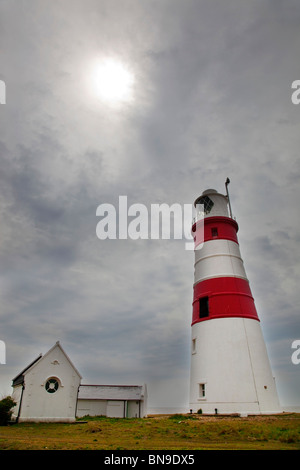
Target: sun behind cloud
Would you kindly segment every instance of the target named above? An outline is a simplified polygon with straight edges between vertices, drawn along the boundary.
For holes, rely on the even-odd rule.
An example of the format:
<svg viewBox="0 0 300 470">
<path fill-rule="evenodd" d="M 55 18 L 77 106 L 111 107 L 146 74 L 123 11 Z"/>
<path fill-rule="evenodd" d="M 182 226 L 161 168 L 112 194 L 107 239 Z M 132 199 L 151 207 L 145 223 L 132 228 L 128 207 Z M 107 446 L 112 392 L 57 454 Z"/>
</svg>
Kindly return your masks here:
<svg viewBox="0 0 300 470">
<path fill-rule="evenodd" d="M 102 100 L 110 104 L 119 104 L 133 101 L 133 88 L 135 80 L 133 74 L 124 63 L 115 59 L 107 59 L 100 62 L 95 69 L 94 79 L 96 95 Z"/>
</svg>

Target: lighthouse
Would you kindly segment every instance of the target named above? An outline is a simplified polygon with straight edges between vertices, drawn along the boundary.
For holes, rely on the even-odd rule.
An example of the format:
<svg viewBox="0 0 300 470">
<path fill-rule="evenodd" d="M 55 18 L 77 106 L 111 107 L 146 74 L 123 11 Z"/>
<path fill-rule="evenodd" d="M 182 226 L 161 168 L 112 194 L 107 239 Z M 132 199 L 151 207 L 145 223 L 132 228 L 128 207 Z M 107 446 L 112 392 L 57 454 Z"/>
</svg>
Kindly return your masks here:
<svg viewBox="0 0 300 470">
<path fill-rule="evenodd" d="M 190 408 L 194 413 L 200 410 L 205 414 L 225 413 L 256 414 L 279 413 L 281 410 L 259 319 L 242 259 L 237 235 L 238 225 L 232 215 L 228 189 L 229 178 L 225 184 L 227 194 L 222 194 L 213 189 L 206 190 L 195 200 L 196 218 L 193 222 L 192 231 L 195 242 L 194 250 L 195 258 L 194 270 L 193 305 L 191 332 Z"/>
</svg>

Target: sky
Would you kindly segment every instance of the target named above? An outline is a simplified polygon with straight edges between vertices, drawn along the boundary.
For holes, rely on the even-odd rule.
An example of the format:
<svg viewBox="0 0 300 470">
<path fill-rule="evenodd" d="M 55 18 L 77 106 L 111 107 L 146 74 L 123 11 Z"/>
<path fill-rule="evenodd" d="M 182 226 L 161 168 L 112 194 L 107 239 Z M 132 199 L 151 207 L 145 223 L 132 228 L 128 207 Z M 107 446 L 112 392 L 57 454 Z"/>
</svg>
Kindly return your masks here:
<svg viewBox="0 0 300 470">
<path fill-rule="evenodd" d="M 292 363 L 292 341 L 300 339 L 299 290 L 300 106 L 292 102 L 292 83 L 300 78 L 300 6 L 298 0 L 129 0 L 0 0 L 1 79 L 6 88 L 5 104 L 0 105 L 0 338 L 6 346 L 6 364 L 0 364 L 0 396 L 11 394 L 11 380 L 40 353 L 44 354 L 59 340 L 87 384 L 148 384 L 148 407 L 185 407 L 188 403 L 193 281 L 193 252 L 185 250 L 185 240 L 145 239 L 99 239 L 96 234 L 97 206 L 110 203 L 118 210 L 119 196 L 127 196 L 128 204 L 142 203 L 150 210 L 152 204 L 191 204 L 205 189 L 212 188 L 224 193 L 226 177 L 230 177 L 229 189 L 233 214 L 239 225 L 238 234 L 241 252 L 260 320 L 281 405 L 300 406 L 300 365 Z M 133 79 L 128 100 L 113 102 L 100 97 L 95 84 L 99 64 L 109 60 L 122 65 Z"/>
</svg>

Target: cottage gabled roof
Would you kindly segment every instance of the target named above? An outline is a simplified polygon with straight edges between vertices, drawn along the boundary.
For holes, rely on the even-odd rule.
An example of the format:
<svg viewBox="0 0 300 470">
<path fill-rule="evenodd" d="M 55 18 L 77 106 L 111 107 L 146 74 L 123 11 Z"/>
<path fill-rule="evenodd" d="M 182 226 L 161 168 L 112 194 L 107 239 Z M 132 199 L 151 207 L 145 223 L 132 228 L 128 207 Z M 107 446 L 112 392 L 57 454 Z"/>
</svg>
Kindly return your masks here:
<svg viewBox="0 0 300 470">
<path fill-rule="evenodd" d="M 80 378 L 81 380 L 82 378 L 82 377 L 75 366 L 74 365 L 69 357 L 62 347 L 59 341 L 55 342 L 57 343 L 42 357 L 44 358 L 52 352 L 56 347 L 60 348 L 60 349 L 65 356 L 68 361 Z"/>
<path fill-rule="evenodd" d="M 27 371 L 28 370 L 42 358 L 42 354 L 41 354 L 35 359 L 27 366 L 14 378 L 12 382 L 12 386 L 17 386 L 15 385 L 23 384 L 24 380 L 24 376 Z"/>
<path fill-rule="evenodd" d="M 41 354 L 26 367 L 14 378 L 12 382 L 12 386 L 14 386 L 19 385 L 24 383 L 24 378 L 26 374 L 32 368 L 43 358 L 43 359 L 47 357 L 52 351 L 54 349 L 58 347 L 59 347 L 62 352 L 80 378 L 81 379 L 82 378 L 80 374 L 66 353 L 62 347 L 59 341 L 56 342 L 56 343 L 44 356 Z"/>
</svg>

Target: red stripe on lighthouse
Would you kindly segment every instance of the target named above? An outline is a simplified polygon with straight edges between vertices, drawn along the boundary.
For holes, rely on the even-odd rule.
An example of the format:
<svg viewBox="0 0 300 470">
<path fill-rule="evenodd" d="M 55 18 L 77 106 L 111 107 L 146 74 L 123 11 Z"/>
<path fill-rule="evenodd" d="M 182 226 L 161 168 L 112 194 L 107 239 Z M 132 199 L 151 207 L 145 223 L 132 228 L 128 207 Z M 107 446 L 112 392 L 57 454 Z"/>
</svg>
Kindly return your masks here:
<svg viewBox="0 0 300 470">
<path fill-rule="evenodd" d="M 209 218 L 202 219 L 193 224 L 192 229 L 192 233 L 194 237 L 195 243 L 195 247 L 204 242 L 216 239 L 224 239 L 233 241 L 238 243 L 237 235 L 238 227 L 237 223 L 234 219 L 227 217 L 219 216 L 207 217 Z M 204 223 L 204 229 L 202 228 Z"/>
<path fill-rule="evenodd" d="M 251 318 L 259 321 L 254 302 L 248 281 L 244 279 L 233 277 L 217 277 L 200 282 L 194 286 L 193 316 L 192 320 L 192 324 L 203 321 L 215 318 L 230 317 L 238 317 Z"/>
</svg>

